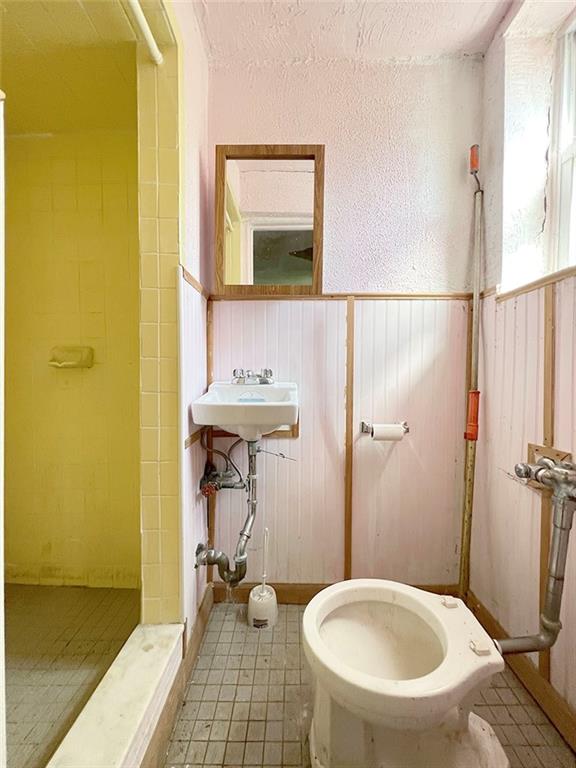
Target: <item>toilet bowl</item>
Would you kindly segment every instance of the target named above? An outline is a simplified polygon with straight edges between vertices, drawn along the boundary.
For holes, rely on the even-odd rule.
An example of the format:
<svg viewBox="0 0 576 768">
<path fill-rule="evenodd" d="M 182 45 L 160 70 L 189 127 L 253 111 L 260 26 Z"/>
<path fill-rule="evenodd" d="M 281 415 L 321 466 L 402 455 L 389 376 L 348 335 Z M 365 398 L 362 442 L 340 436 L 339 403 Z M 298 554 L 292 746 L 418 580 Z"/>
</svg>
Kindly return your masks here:
<svg viewBox="0 0 576 768">
<path fill-rule="evenodd" d="M 312 764 L 318 768 L 496 768 L 507 768 L 509 762 L 492 729 L 485 721 L 470 712 L 477 690 L 488 685 L 491 677 L 504 668 L 504 662 L 490 637 L 460 599 L 436 595 L 399 583 L 375 579 L 358 579 L 332 585 L 315 596 L 304 611 L 303 626 L 304 648 L 314 683 L 314 707 L 310 738 Z"/>
</svg>

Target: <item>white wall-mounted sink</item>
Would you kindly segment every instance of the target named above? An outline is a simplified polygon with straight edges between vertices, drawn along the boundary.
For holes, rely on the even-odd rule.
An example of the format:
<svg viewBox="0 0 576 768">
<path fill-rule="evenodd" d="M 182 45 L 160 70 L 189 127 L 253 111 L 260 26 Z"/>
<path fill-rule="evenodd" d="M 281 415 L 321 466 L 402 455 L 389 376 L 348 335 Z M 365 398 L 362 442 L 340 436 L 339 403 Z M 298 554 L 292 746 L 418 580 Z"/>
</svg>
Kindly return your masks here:
<svg viewBox="0 0 576 768">
<path fill-rule="evenodd" d="M 192 414 L 195 424 L 217 426 L 231 433 L 237 434 L 245 440 L 256 440 L 284 425 L 291 426 L 298 422 L 299 405 L 297 384 L 289 382 L 276 382 L 272 384 L 233 384 L 226 382 L 216 382 L 211 384 L 207 392 L 192 403 Z"/>
</svg>

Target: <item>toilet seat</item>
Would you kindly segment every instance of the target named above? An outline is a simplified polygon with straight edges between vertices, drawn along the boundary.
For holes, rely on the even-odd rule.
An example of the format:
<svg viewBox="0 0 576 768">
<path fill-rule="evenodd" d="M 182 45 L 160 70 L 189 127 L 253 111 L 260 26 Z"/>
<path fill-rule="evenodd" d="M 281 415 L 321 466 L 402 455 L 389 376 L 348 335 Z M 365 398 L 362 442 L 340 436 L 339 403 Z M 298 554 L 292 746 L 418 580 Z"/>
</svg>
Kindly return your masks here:
<svg viewBox="0 0 576 768">
<path fill-rule="evenodd" d="M 451 708 L 461 704 L 468 694 L 504 667 L 503 659 L 489 636 L 461 600 L 437 595 L 396 582 L 374 579 L 357 579 L 332 585 L 315 596 L 305 610 L 303 621 L 304 648 L 313 673 L 333 698 L 343 707 L 365 721 L 394 728 L 415 729 L 429 728 L 442 722 Z M 392 662 L 381 663 L 381 655 L 394 655 Z M 416 663 L 411 666 L 410 659 L 418 655 Z M 354 657 L 355 648 L 362 661 Z"/>
</svg>

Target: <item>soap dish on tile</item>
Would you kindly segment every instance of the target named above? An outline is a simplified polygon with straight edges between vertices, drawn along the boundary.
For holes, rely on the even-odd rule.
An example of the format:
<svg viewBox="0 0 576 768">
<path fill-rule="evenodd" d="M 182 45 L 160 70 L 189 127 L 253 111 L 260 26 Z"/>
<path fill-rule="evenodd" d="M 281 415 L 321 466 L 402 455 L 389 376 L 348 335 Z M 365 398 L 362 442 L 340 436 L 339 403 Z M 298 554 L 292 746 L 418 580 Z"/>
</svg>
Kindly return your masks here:
<svg viewBox="0 0 576 768">
<path fill-rule="evenodd" d="M 50 356 L 49 365 L 59 369 L 82 368 L 91 368 L 94 363 L 94 348 L 87 346 L 57 346 L 52 348 Z"/>
</svg>

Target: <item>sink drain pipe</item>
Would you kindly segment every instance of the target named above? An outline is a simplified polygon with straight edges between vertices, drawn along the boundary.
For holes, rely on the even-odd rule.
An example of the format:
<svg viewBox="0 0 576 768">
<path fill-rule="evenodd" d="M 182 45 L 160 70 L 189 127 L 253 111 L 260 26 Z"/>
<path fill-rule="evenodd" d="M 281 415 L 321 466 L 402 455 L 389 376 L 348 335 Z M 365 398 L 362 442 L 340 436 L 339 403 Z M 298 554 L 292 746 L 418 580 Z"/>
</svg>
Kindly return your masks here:
<svg viewBox="0 0 576 768">
<path fill-rule="evenodd" d="M 562 627 L 560 615 L 570 533 L 576 508 L 576 465 L 566 462 L 557 463 L 547 458 L 541 458 L 536 465 L 516 464 L 515 471 L 517 476 L 529 480 L 533 480 L 553 490 L 553 524 L 549 558 L 547 586 L 543 610 L 540 619 L 540 630 L 538 634 L 493 640 L 502 655 L 533 652 L 546 650 L 554 644 Z"/>
<path fill-rule="evenodd" d="M 256 456 L 258 452 L 258 441 L 247 441 L 248 451 L 248 473 L 246 481 L 248 513 L 240 533 L 234 557 L 234 569 L 230 568 L 229 558 L 222 550 L 209 549 L 201 542 L 196 549 L 196 568 L 202 565 L 216 565 L 221 579 L 232 587 L 236 586 L 245 578 L 247 569 L 247 546 L 251 537 L 256 515 L 257 503 L 257 489 Z M 239 487 L 238 483 L 231 487 Z"/>
</svg>

